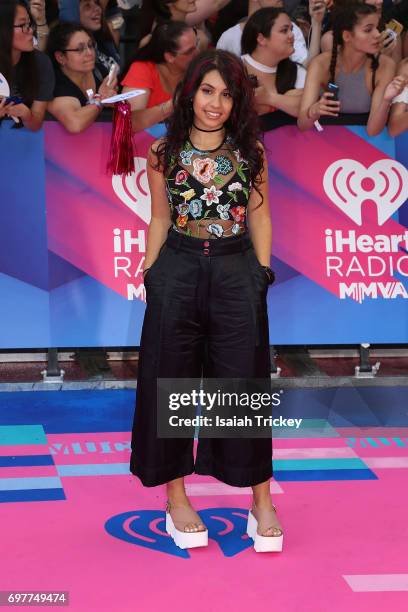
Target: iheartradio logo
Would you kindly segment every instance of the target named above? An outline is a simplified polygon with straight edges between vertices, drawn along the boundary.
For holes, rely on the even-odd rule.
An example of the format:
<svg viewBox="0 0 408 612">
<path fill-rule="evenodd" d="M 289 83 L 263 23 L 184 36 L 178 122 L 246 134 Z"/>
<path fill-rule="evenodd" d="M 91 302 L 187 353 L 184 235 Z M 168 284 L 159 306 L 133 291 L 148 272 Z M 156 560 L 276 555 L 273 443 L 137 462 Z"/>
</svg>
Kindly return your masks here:
<svg viewBox="0 0 408 612">
<path fill-rule="evenodd" d="M 114 175 L 112 178 L 112 186 L 115 193 L 120 200 L 129 208 L 145 223 L 149 225 L 151 217 L 151 199 L 148 185 L 146 167 L 147 159 L 140 157 L 134 157 L 135 171 L 129 175 Z"/>
<path fill-rule="evenodd" d="M 376 204 L 378 224 L 382 225 L 391 217 L 408 198 L 408 171 L 402 164 L 392 159 L 383 159 L 375 162 L 368 169 L 358 161 L 350 159 L 343 159 L 335 162 L 328 167 L 323 178 L 323 187 L 330 200 L 358 225 L 362 225 L 362 206 L 365 201 L 371 200 Z"/>
</svg>

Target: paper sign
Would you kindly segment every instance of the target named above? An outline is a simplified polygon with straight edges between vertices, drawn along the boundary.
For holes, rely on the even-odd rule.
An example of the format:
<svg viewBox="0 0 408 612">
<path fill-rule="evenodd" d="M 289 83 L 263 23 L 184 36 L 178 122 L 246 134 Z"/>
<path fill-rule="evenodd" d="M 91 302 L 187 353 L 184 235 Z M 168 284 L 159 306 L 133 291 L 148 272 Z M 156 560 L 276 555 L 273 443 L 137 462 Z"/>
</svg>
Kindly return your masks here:
<svg viewBox="0 0 408 612">
<path fill-rule="evenodd" d="M 129 99 L 143 94 L 147 93 L 147 90 L 140 89 L 136 89 L 130 91 L 113 96 L 112 97 L 101 100 L 102 103 L 107 104 L 114 103 Z"/>
</svg>

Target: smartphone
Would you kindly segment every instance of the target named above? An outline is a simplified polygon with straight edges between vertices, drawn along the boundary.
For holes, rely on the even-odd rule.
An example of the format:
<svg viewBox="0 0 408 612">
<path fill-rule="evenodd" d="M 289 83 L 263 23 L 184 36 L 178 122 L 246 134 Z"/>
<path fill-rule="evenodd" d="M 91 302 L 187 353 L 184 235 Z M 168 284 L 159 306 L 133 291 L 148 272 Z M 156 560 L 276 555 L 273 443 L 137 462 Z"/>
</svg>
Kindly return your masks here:
<svg viewBox="0 0 408 612">
<path fill-rule="evenodd" d="M 5 102 L 7 104 L 13 103 L 16 105 L 22 103 L 23 103 L 23 99 L 20 97 L 15 95 L 13 96 L 6 97 Z"/>
<path fill-rule="evenodd" d="M 332 93 L 333 95 L 331 99 L 334 101 L 338 101 L 339 89 L 339 88 L 336 84 L 332 83 L 329 83 L 327 87 L 327 92 Z"/>
<path fill-rule="evenodd" d="M 385 26 L 387 30 L 391 30 L 397 34 L 397 36 L 401 34 L 404 28 L 404 27 L 401 23 L 394 19 L 391 19 Z"/>
</svg>

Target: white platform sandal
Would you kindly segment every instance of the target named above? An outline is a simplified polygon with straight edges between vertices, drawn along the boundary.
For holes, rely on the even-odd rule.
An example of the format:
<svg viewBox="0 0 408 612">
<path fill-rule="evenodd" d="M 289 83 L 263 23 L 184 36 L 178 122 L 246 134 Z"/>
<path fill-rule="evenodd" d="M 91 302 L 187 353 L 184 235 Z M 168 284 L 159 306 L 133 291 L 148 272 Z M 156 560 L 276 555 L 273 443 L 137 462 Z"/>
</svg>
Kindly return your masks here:
<svg viewBox="0 0 408 612">
<path fill-rule="evenodd" d="M 191 521 L 191 513 L 188 508 L 176 508 L 180 518 L 174 522 L 170 514 L 171 503 L 167 500 L 166 509 L 166 531 L 173 539 L 176 545 L 182 549 L 208 546 L 208 529 L 197 531 L 186 531 L 186 525 L 193 523 L 197 521 Z M 201 521 L 197 525 L 204 525 Z"/>
<path fill-rule="evenodd" d="M 250 509 L 248 514 L 247 531 L 248 536 L 254 540 L 254 548 L 256 552 L 281 552 L 283 547 L 283 532 L 281 528 L 276 525 L 276 523 L 261 529 L 260 530 L 264 533 L 269 530 L 273 531 L 272 535 L 265 536 L 258 533 L 258 524 L 261 523 L 267 525 L 270 520 L 271 511 L 257 508 L 256 511 L 259 518 L 259 522 L 255 517 L 252 511 Z M 272 503 L 273 510 L 276 514 L 276 507 Z M 255 508 L 255 504 L 253 504 L 253 508 Z M 269 514 L 269 518 L 265 516 Z M 279 525 L 278 520 L 277 523 Z"/>
</svg>

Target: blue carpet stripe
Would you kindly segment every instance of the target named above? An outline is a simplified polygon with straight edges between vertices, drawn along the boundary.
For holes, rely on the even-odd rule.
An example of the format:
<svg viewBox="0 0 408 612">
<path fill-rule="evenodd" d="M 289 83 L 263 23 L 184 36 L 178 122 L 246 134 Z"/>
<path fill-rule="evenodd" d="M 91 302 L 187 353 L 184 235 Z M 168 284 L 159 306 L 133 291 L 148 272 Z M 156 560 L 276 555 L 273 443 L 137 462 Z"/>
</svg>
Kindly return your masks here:
<svg viewBox="0 0 408 612">
<path fill-rule="evenodd" d="M 59 477 L 55 476 L 56 477 L 39 477 L 17 478 L 0 478 L 0 491 L 20 490 L 27 489 L 49 489 L 62 488 L 62 484 Z"/>
<path fill-rule="evenodd" d="M 273 460 L 273 465 L 275 469 L 285 471 L 292 470 L 296 471 L 303 470 L 335 470 L 358 469 L 367 469 L 367 467 L 363 460 L 359 458 L 330 458 L 310 459 L 306 458 L 304 459 L 293 459 Z"/>
<path fill-rule="evenodd" d="M 60 477 L 67 476 L 82 476 L 113 475 L 120 475 L 124 474 L 129 475 L 130 473 L 128 461 L 127 463 L 116 463 L 94 464 L 68 465 L 56 465 L 57 471 Z"/>
<path fill-rule="evenodd" d="M 18 425 L 8 425 L 0 426 L 0 445 L 42 445 L 47 444 L 47 440 L 43 426 L 38 424 L 26 425 L 16 424 Z M 25 414 L 27 406 L 24 406 L 19 416 L 15 415 L 15 410 L 12 412 L 10 406 L 8 406 L 8 415 L 2 414 L 2 410 L 0 410 L 1 420 L 6 421 L 6 420 L 11 421 L 11 414 L 17 421 L 21 420 L 25 421 L 29 420 Z M 36 414 L 36 421 L 41 420 L 40 416 Z M 16 397 L 17 397 L 17 394 L 12 394 Z"/>
<path fill-rule="evenodd" d="M 54 461 L 52 455 L 24 455 L 22 456 L 0 456 L 0 467 L 7 467 L 30 466 L 41 466 L 54 465 Z"/>
<path fill-rule="evenodd" d="M 65 500 L 66 498 L 63 489 L 56 488 L 54 489 L 33 489 L 5 491 L 0 491 L 0 503 L 13 502 L 25 502 L 44 501 Z"/>
<path fill-rule="evenodd" d="M 276 481 L 285 481 L 289 482 L 302 481 L 314 481 L 353 480 L 376 480 L 379 478 L 375 473 L 368 469 L 350 469 L 346 470 L 301 470 L 297 471 L 293 470 L 274 470 L 273 476 Z"/>
</svg>

